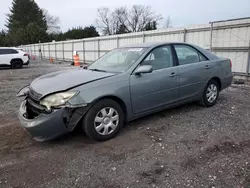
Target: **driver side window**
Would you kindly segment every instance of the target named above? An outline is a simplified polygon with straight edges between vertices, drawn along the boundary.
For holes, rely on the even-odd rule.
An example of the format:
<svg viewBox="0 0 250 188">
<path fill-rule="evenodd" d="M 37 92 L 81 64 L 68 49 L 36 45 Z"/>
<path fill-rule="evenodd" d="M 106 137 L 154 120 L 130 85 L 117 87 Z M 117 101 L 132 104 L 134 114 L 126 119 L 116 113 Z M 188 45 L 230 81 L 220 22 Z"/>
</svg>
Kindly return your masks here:
<svg viewBox="0 0 250 188">
<path fill-rule="evenodd" d="M 173 65 L 173 60 L 170 46 L 160 46 L 162 47 L 158 47 L 151 51 L 141 64 L 142 65 L 151 65 L 153 69 L 153 70 L 157 70 L 166 68 L 174 66 Z"/>
</svg>

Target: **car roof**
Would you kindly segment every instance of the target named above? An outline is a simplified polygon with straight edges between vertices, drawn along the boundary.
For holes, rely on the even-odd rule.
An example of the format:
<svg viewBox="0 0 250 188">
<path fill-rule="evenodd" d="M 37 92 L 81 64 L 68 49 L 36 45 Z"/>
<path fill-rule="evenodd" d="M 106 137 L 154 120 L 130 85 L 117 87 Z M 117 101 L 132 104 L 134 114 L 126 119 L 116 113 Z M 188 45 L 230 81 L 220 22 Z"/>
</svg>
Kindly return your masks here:
<svg viewBox="0 0 250 188">
<path fill-rule="evenodd" d="M 189 43 L 179 42 L 149 42 L 145 43 L 142 43 L 127 45 L 119 47 L 120 48 L 149 48 L 158 46 L 162 45 L 173 44 L 187 44 Z"/>
<path fill-rule="evenodd" d="M 0 47 L 0 49 L 14 49 L 18 50 L 22 48 L 12 47 Z"/>
<path fill-rule="evenodd" d="M 172 44 L 183 44 L 188 45 L 193 47 L 199 51 L 204 55 L 210 60 L 215 60 L 219 59 L 218 57 L 209 51 L 204 49 L 199 46 L 193 44 L 182 42 L 151 42 L 147 43 L 144 43 L 134 44 L 118 47 L 121 48 L 152 48 L 163 45 Z"/>
</svg>

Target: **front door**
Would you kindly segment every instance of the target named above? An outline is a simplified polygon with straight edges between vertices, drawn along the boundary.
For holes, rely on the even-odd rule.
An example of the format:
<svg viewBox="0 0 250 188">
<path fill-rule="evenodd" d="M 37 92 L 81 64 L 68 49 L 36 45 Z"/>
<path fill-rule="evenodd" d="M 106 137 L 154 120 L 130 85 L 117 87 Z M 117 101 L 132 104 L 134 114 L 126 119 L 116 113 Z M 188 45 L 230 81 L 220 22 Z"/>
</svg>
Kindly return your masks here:
<svg viewBox="0 0 250 188">
<path fill-rule="evenodd" d="M 174 66 L 174 63 L 171 48 L 169 45 L 165 46 L 158 47 L 152 50 L 140 65 L 151 65 L 153 69 L 153 73 L 147 73 L 138 75 L 132 74 L 130 78 L 130 87 L 132 103 L 133 111 L 136 114 L 138 114 L 156 109 L 172 103 L 177 102 L 178 98 L 178 90 L 179 82 L 178 71 L 178 67 Z"/>
</svg>

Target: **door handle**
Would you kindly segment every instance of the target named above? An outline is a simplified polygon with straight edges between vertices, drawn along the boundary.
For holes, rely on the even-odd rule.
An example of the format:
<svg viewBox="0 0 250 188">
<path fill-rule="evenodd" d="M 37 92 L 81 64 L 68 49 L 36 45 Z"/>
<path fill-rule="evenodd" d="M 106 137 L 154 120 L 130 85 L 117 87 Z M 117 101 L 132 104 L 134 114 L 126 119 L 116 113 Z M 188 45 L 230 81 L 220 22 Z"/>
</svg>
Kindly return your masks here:
<svg viewBox="0 0 250 188">
<path fill-rule="evenodd" d="M 206 65 L 205 68 L 206 69 L 208 69 L 212 67 L 210 65 Z"/>
<path fill-rule="evenodd" d="M 170 77 L 174 77 L 178 75 L 174 72 L 173 71 L 170 75 Z"/>
</svg>

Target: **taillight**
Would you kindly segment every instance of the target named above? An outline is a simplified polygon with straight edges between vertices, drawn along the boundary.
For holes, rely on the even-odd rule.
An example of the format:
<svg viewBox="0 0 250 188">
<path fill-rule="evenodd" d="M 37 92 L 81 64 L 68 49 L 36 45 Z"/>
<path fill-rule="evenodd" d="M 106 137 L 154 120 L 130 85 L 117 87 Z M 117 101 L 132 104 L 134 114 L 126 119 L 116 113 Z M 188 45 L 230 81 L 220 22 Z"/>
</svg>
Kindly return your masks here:
<svg viewBox="0 0 250 188">
<path fill-rule="evenodd" d="M 26 54 L 22 55 L 24 56 L 28 56 L 27 52 Z"/>
<path fill-rule="evenodd" d="M 232 70 L 232 61 L 230 59 L 230 67 Z"/>
</svg>

